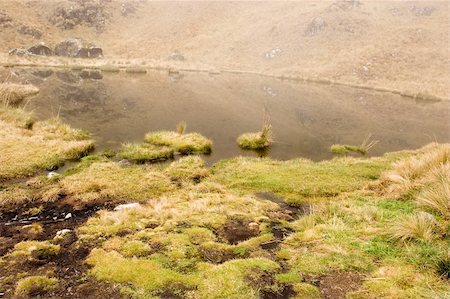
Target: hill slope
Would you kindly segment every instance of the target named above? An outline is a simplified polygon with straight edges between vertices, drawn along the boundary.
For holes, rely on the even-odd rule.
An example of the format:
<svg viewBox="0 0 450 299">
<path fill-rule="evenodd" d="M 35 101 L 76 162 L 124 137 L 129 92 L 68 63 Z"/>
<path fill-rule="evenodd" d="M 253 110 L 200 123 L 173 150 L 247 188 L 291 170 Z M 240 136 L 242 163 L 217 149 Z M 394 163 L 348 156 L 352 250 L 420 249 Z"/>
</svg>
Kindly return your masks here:
<svg viewBox="0 0 450 299">
<path fill-rule="evenodd" d="M 106 59 L 141 59 L 147 61 L 165 62 L 169 64 L 196 66 L 206 65 L 223 70 L 230 69 L 302 78 L 321 79 L 382 87 L 412 93 L 423 93 L 448 98 L 450 81 L 449 36 L 449 4 L 445 2 L 364 1 L 276 2 L 188 2 L 104 1 L 8 1 L 3 3 L 0 24 L 1 52 L 6 53 L 10 48 L 30 46 L 40 41 L 52 46 L 68 37 L 81 37 L 103 47 Z M 169 61 L 169 57 L 174 51 L 183 55 L 184 61 Z M 24 30 L 23 25 L 39 32 L 33 37 L 32 30 Z"/>
</svg>

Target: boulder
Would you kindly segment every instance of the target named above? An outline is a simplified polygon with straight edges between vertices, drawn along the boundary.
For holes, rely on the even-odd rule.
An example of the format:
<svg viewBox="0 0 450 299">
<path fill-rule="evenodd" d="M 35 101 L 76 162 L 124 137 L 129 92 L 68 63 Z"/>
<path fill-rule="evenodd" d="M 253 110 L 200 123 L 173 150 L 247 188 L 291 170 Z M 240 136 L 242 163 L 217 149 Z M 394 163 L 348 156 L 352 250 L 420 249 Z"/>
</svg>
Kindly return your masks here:
<svg viewBox="0 0 450 299">
<path fill-rule="evenodd" d="M 62 56 L 72 57 L 76 57 L 81 49 L 85 47 L 86 47 L 86 43 L 82 40 L 78 38 L 69 38 L 71 39 L 67 39 L 56 45 L 55 50 L 55 55 Z"/>
<path fill-rule="evenodd" d="M 41 43 L 39 44 L 31 47 L 27 50 L 32 54 L 42 56 L 49 56 L 53 55 L 53 51 L 48 47 Z"/>
</svg>

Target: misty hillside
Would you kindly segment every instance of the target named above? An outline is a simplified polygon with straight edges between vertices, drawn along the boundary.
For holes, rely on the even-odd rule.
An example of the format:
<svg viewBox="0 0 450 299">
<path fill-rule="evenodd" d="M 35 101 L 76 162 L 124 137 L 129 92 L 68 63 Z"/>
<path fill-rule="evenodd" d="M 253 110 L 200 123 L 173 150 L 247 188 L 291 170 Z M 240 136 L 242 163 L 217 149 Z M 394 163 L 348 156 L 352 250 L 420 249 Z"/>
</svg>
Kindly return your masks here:
<svg viewBox="0 0 450 299">
<path fill-rule="evenodd" d="M 447 2 L 379 1 L 368 1 L 266 2 L 191 2 L 111 1 L 2 1 L 0 13 L 0 51 L 5 55 L 10 49 L 31 46 L 40 42 L 52 47 L 66 38 L 80 37 L 102 48 L 107 61 L 121 59 L 144 61 L 177 67 L 246 71 L 282 76 L 357 84 L 395 90 L 408 94 L 422 94 L 448 98 L 449 88 L 449 6 Z"/>
</svg>

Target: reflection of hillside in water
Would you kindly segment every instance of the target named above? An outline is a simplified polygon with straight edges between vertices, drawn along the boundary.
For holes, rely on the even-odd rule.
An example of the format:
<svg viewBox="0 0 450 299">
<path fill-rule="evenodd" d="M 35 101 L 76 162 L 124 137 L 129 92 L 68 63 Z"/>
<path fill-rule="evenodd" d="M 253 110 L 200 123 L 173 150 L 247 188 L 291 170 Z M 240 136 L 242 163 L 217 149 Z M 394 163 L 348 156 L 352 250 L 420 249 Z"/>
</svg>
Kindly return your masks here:
<svg viewBox="0 0 450 299">
<path fill-rule="evenodd" d="M 381 93 L 343 87 L 301 83 L 251 75 L 215 75 L 188 73 L 174 79 L 165 72 L 153 72 L 146 75 L 112 74 L 103 74 L 103 79 L 82 79 L 78 73 L 57 71 L 44 78 L 36 76 L 30 68 L 25 76 L 39 79 L 40 94 L 30 102 L 28 107 L 34 110 L 39 117 L 50 117 L 54 111 L 58 111 L 61 118 L 70 124 L 93 132 L 100 147 L 113 147 L 124 141 L 140 141 L 149 130 L 174 129 L 179 120 L 186 120 L 189 131 L 197 131 L 213 139 L 215 144 L 212 160 L 234 156 L 242 153 L 236 145 L 236 138 L 240 133 L 259 130 L 261 124 L 263 111 L 267 110 L 270 116 L 276 142 L 269 152 L 271 157 L 283 159 L 298 157 L 305 157 L 319 160 L 331 157 L 329 146 L 334 143 L 359 144 L 370 133 L 381 142 L 373 149 L 372 155 L 389 151 L 418 147 L 436 139 L 442 142 L 449 141 L 449 104 L 444 102 L 418 103 L 411 99 L 387 93 Z"/>
</svg>

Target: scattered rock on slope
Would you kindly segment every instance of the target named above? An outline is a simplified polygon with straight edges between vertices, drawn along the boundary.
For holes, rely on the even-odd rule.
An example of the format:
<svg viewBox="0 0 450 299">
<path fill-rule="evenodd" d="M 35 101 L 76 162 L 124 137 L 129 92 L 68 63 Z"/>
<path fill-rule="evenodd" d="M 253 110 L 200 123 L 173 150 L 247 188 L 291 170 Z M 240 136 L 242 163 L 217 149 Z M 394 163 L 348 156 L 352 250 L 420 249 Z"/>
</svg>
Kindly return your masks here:
<svg viewBox="0 0 450 299">
<path fill-rule="evenodd" d="M 37 39 L 41 38 L 42 36 L 42 32 L 39 30 L 38 29 L 23 25 L 16 31 L 19 33 L 24 35 L 28 35 L 33 37 Z"/>
<path fill-rule="evenodd" d="M 310 36 L 314 36 L 316 35 L 323 30 L 323 28 L 327 25 L 323 18 L 321 17 L 315 17 L 307 27 L 305 31 L 305 35 Z"/>
</svg>

